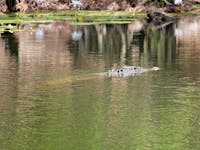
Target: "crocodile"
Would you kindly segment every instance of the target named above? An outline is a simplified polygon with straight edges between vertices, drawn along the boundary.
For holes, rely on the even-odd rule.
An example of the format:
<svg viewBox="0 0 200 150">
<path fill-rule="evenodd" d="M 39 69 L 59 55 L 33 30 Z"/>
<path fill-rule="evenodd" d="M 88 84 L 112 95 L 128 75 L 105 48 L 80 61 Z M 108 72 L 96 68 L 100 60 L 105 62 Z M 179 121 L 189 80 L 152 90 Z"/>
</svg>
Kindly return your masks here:
<svg viewBox="0 0 200 150">
<path fill-rule="evenodd" d="M 156 71 L 160 69 L 159 67 L 145 68 L 141 67 L 129 66 L 121 66 L 123 67 L 119 67 L 111 69 L 106 72 L 95 73 L 93 74 L 89 74 L 78 76 L 68 76 L 64 78 L 58 79 L 47 81 L 42 85 L 52 85 L 56 86 L 57 85 L 69 83 L 73 81 L 73 82 L 84 81 L 94 79 L 94 80 L 97 79 L 98 75 L 100 77 L 123 77 L 138 76 L 142 73 L 148 72 L 151 71 Z"/>
<path fill-rule="evenodd" d="M 111 69 L 106 72 L 99 73 L 100 76 L 118 77 L 124 77 L 133 76 L 137 76 L 141 74 L 142 73 L 150 71 L 156 71 L 160 69 L 159 67 L 145 68 L 134 66 L 123 66 L 123 67 L 115 69 Z"/>
</svg>

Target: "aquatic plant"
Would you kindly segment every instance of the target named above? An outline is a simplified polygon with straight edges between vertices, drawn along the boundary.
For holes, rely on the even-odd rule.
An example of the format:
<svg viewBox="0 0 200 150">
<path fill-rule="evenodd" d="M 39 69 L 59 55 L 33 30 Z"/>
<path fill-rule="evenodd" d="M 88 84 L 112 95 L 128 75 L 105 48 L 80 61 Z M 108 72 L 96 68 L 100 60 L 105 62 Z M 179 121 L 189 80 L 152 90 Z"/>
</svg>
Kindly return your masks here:
<svg viewBox="0 0 200 150">
<path fill-rule="evenodd" d="M 86 11 L 80 10 L 82 11 L 72 11 L 52 12 L 45 12 L 37 11 L 37 13 L 21 13 L 21 12 L 5 14 L 0 14 L 0 22 L 3 23 L 9 24 L 16 23 L 38 23 L 51 22 L 54 20 L 68 20 L 72 24 L 84 25 L 99 24 L 109 24 L 118 23 L 116 24 L 128 23 L 132 22 L 134 19 L 138 18 L 142 18 L 146 17 L 146 13 L 136 13 L 125 11 L 119 11 L 115 12 L 111 11 Z"/>
<path fill-rule="evenodd" d="M 17 31 L 17 28 L 15 24 L 11 25 L 13 24 L 1 24 L 0 27 L 0 33 L 3 34 L 11 34 L 16 31 Z"/>
</svg>

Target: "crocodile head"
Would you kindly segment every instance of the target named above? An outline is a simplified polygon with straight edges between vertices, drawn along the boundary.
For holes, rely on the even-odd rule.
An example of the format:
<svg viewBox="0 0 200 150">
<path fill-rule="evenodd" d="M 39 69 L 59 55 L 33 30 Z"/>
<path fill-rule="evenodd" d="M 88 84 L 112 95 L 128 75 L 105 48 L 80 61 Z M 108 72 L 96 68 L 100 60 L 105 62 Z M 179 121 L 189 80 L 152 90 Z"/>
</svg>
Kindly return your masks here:
<svg viewBox="0 0 200 150">
<path fill-rule="evenodd" d="M 157 71 L 161 69 L 158 67 L 152 67 L 151 70 L 153 71 Z"/>
</svg>

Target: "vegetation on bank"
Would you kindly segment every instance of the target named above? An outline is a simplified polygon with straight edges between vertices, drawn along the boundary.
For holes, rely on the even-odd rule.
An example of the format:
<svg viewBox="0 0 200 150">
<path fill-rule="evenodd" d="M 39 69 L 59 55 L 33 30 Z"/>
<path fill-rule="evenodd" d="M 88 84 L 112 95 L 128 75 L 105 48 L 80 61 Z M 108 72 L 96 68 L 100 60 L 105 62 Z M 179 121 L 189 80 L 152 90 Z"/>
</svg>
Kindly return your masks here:
<svg viewBox="0 0 200 150">
<path fill-rule="evenodd" d="M 12 32 L 17 30 L 17 24 L 34 23 L 42 23 L 51 22 L 54 20 L 68 20 L 72 24 L 81 25 L 104 24 L 122 24 L 131 23 L 134 19 L 139 18 L 145 18 L 146 14 L 145 12 L 147 8 L 151 8 L 156 6 L 156 8 L 161 7 L 163 11 L 169 10 L 177 13 L 173 15 L 178 15 L 189 14 L 196 15 L 200 13 L 199 9 L 200 7 L 199 3 L 193 1 L 195 0 L 189 1 L 182 1 L 178 0 L 178 2 L 183 2 L 181 3 L 175 4 L 175 1 L 169 0 L 150 0 L 152 1 L 140 0 L 136 1 L 132 0 L 124 0 L 120 1 L 116 0 L 107 0 L 107 4 L 105 0 L 96 1 L 92 0 L 82 0 L 81 6 L 75 5 L 71 2 L 77 1 L 79 0 L 31 0 L 38 3 L 31 3 L 27 0 L 23 0 L 18 3 L 14 0 L 15 3 L 10 3 L 13 7 L 12 9 L 8 7 L 10 11 L 16 11 L 19 6 L 24 7 L 26 6 L 27 10 L 32 9 L 31 11 L 25 12 L 19 12 L 25 9 L 19 9 L 19 11 L 15 12 L 0 13 L 0 33 L 7 31 Z M 65 5 L 68 10 L 62 11 L 56 11 L 57 8 L 52 9 L 48 8 L 53 5 L 60 4 Z M 47 3 L 51 4 L 51 5 L 47 5 L 46 10 L 42 10 L 39 6 L 43 4 L 47 4 Z M 4 7 L 3 2 L 12 2 L 13 0 L 6 0 L 0 2 L 0 7 Z M 103 10 L 91 10 L 95 8 L 101 9 L 101 6 Z M 79 10 L 83 8 L 84 9 L 90 9 L 88 10 Z M 99 4 L 100 1 L 102 2 L 102 5 Z M 35 8 L 31 7 L 34 4 Z M 23 5 L 27 3 L 29 5 Z M 58 8 L 61 5 L 57 5 Z M 121 4 L 123 1 L 123 5 Z"/>
<path fill-rule="evenodd" d="M 128 11 L 95 11 L 76 10 L 72 11 L 57 11 L 59 12 L 52 11 L 48 11 L 44 12 L 40 11 L 34 12 L 25 12 L 5 13 L 0 13 L 0 33 L 2 33 L 5 31 L 13 32 L 18 31 L 17 25 L 19 24 L 34 23 L 46 23 L 51 22 L 55 20 L 64 20 L 69 21 L 70 24 L 79 25 L 84 25 L 105 24 L 126 24 L 130 23 L 135 19 L 142 19 L 146 18 L 146 13 L 143 12 L 139 13 Z M 180 13 L 173 14 L 174 16 L 185 15 L 196 15 L 200 14 L 200 12 L 192 11 L 185 13 L 184 12 Z"/>
<path fill-rule="evenodd" d="M 91 24 L 96 23 L 96 24 L 103 23 L 110 23 L 114 22 L 119 23 L 128 23 L 132 21 L 133 19 L 138 18 L 143 18 L 146 16 L 145 13 L 136 13 L 125 11 L 86 11 L 83 10 L 79 11 L 66 11 L 54 12 L 56 11 L 49 12 L 51 11 L 46 12 L 26 13 L 16 12 L 18 13 L 10 13 L 4 14 L 6 13 L 0 13 L 1 23 L 30 23 L 45 22 L 49 22 L 55 20 L 70 20 L 72 24 L 76 23 L 78 24 L 81 23 L 87 23 Z"/>
<path fill-rule="evenodd" d="M 17 24 L 36 23 L 46 23 L 51 22 L 55 20 L 64 20 L 69 21 L 69 23 L 77 25 L 82 25 L 103 24 L 124 24 L 131 23 L 134 19 L 139 18 L 145 18 L 147 14 L 143 13 L 136 13 L 125 11 L 87 11 L 81 10 L 83 11 L 67 11 L 53 12 L 49 12 L 23 13 L 19 12 L 13 13 L 0 13 L 0 18 L 1 22 L 0 27 L 0 31 L 1 33 L 8 30 L 14 32 L 12 31 L 17 31 L 17 27 L 16 29 Z"/>
</svg>

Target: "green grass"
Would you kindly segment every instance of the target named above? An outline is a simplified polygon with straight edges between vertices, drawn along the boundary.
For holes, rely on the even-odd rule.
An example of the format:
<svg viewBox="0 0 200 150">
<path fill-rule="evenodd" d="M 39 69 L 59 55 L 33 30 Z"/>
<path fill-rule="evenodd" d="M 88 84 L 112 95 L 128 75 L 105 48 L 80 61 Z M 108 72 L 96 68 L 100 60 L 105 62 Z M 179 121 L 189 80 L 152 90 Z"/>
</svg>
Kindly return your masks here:
<svg viewBox="0 0 200 150">
<path fill-rule="evenodd" d="M 40 23 L 46 22 L 50 22 L 54 20 L 68 20 L 72 23 L 74 24 L 77 23 L 77 24 L 84 23 L 88 23 L 94 24 L 95 22 L 98 24 L 102 22 L 107 23 L 117 23 L 118 20 L 120 24 L 121 23 L 124 21 L 125 23 L 130 22 L 136 18 L 146 17 L 144 13 L 137 13 L 137 14 L 132 12 L 120 11 L 113 12 L 109 11 L 64 11 L 62 12 L 45 12 L 25 13 L 10 13 L 6 14 L 0 13 L 0 18 L 1 24 L 4 23 L 8 24 L 9 23 L 33 23 L 42 22 Z"/>
<path fill-rule="evenodd" d="M 0 27 L 0 32 L 2 32 L 6 29 L 8 29 L 8 25 L 12 23 L 12 31 L 17 31 L 17 28 L 13 26 L 15 25 L 13 24 L 21 24 L 40 23 L 44 23 L 51 22 L 55 20 L 68 20 L 70 24 L 77 25 L 85 25 L 106 24 L 126 24 L 130 23 L 135 19 L 144 18 L 146 17 L 146 13 L 137 13 L 126 11 L 86 11 L 83 10 L 79 11 L 69 11 L 51 12 L 45 11 L 41 12 L 37 11 L 33 13 L 19 13 L 21 12 L 13 13 L 0 13 L 0 23 L 1 29 Z M 188 15 L 186 14 L 193 15 L 197 15 L 197 13 L 195 12 L 182 12 L 184 13 L 177 14 L 173 14 L 173 16 Z"/>
<path fill-rule="evenodd" d="M 44 12 L 24 13 L 19 13 L 21 12 L 13 13 L 0 13 L 0 31 L 1 33 L 6 30 L 18 31 L 15 25 L 20 24 L 40 23 L 44 23 L 51 22 L 55 20 L 68 20 L 70 24 L 77 25 L 84 25 L 105 24 L 124 24 L 131 23 L 134 19 L 147 17 L 145 13 L 138 13 L 123 11 L 63 11 L 59 12 Z M 9 25 L 12 24 L 12 26 Z"/>
</svg>

